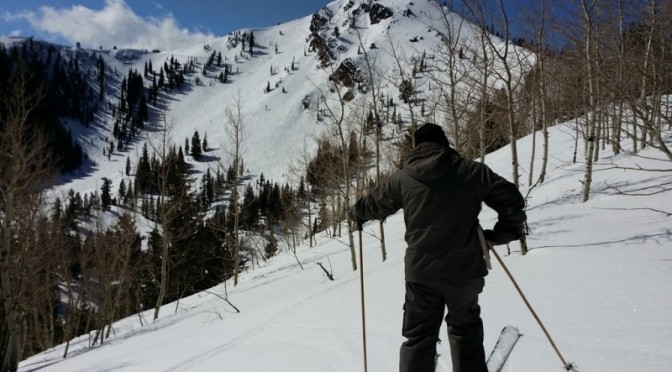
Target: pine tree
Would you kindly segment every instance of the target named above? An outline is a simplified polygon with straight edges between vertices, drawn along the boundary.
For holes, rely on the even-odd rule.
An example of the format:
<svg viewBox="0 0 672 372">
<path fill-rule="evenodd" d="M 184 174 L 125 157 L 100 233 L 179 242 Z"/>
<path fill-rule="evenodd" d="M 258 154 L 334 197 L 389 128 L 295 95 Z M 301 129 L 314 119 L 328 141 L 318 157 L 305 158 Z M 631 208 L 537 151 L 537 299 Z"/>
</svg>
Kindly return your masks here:
<svg viewBox="0 0 672 372">
<path fill-rule="evenodd" d="M 130 176 L 131 170 L 131 162 L 129 157 L 127 157 L 126 165 L 125 168 L 125 172 L 126 176 Z"/>
<path fill-rule="evenodd" d="M 109 211 L 112 204 L 111 189 L 111 181 L 109 178 L 103 177 L 103 184 L 101 187 L 101 210 L 105 211 Z"/>
<path fill-rule="evenodd" d="M 191 142 L 191 155 L 195 160 L 199 160 L 202 154 L 201 141 L 197 130 L 192 137 Z"/>
<path fill-rule="evenodd" d="M 121 202 L 121 204 L 125 204 L 126 192 L 127 192 L 126 187 L 125 181 L 122 179 L 120 182 L 118 190 L 119 199 Z"/>
<path fill-rule="evenodd" d="M 165 79 L 163 66 L 160 70 L 158 84 L 158 88 L 163 88 L 165 84 Z"/>
<path fill-rule="evenodd" d="M 271 228 L 269 238 L 268 236 L 268 241 L 265 247 L 265 252 L 264 252 L 267 259 L 268 259 L 276 255 L 278 251 L 278 244 L 277 239 L 274 234 L 272 229 Z"/>
<path fill-rule="evenodd" d="M 253 47 L 255 46 L 255 42 L 254 33 L 252 32 L 250 32 L 249 39 L 249 51 L 250 55 L 253 55 Z"/>
<path fill-rule="evenodd" d="M 257 224 L 258 220 L 258 214 L 259 204 L 257 198 L 254 193 L 253 187 L 248 184 L 244 193 L 243 198 L 242 211 L 242 216 L 241 221 L 243 225 L 246 229 L 250 230 Z"/>
<path fill-rule="evenodd" d="M 135 186 L 136 192 L 141 193 L 145 193 L 149 191 L 149 189 L 151 178 L 151 168 L 148 155 L 147 144 L 145 143 L 143 147 L 141 158 L 140 158 L 136 169 L 135 180 Z"/>
</svg>

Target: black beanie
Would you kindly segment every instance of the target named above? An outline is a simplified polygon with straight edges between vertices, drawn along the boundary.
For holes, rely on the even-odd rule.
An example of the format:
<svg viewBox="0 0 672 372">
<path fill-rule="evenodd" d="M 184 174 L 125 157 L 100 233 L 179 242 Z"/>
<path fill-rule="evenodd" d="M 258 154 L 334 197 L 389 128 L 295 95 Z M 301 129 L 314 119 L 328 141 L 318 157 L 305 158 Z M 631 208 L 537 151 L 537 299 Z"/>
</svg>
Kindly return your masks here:
<svg viewBox="0 0 672 372">
<path fill-rule="evenodd" d="M 414 135 L 415 145 L 426 142 L 432 142 L 447 147 L 451 146 L 441 127 L 438 125 L 431 123 L 426 123 L 417 130 Z"/>
</svg>

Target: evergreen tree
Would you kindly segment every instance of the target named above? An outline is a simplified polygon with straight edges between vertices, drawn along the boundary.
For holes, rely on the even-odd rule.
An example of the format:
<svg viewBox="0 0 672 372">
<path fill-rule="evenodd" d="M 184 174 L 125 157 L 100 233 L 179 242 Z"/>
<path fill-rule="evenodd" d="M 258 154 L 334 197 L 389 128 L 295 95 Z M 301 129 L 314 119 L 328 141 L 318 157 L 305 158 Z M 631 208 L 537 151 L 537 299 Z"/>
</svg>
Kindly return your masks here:
<svg viewBox="0 0 672 372">
<path fill-rule="evenodd" d="M 109 211 L 112 204 L 111 189 L 111 182 L 110 178 L 102 177 L 103 183 L 101 187 L 101 196 L 100 200 L 101 204 L 101 210 L 105 211 Z"/>
<path fill-rule="evenodd" d="M 156 105 L 157 101 L 158 92 L 158 88 L 156 79 L 156 75 L 153 75 L 151 93 L 151 100 L 154 105 Z"/>
<path fill-rule="evenodd" d="M 160 70 L 159 75 L 158 84 L 157 82 L 158 88 L 164 88 L 165 84 L 165 79 L 163 66 Z"/>
<path fill-rule="evenodd" d="M 406 79 L 404 79 L 399 86 L 399 89 L 400 93 L 399 97 L 404 103 L 408 103 L 411 100 L 413 92 L 414 91 L 413 84 L 410 80 Z"/>
<path fill-rule="evenodd" d="M 259 203 L 254 193 L 253 187 L 248 184 L 244 193 L 243 197 L 243 201 L 241 213 L 242 213 L 241 224 L 245 229 L 252 230 L 254 226 L 258 225 L 258 219 Z"/>
<path fill-rule="evenodd" d="M 131 162 L 129 157 L 127 155 L 127 159 L 125 168 L 125 172 L 126 176 L 130 176 L 131 172 Z"/>
<path fill-rule="evenodd" d="M 264 250 L 265 256 L 268 259 L 276 255 L 278 251 L 278 244 L 277 240 L 273 231 L 271 228 L 267 243 Z"/>
<path fill-rule="evenodd" d="M 127 192 L 126 187 L 125 181 L 122 179 L 120 182 L 118 190 L 119 199 L 121 202 L 121 204 L 125 204 L 126 192 Z"/>
<path fill-rule="evenodd" d="M 280 188 L 278 184 L 274 183 L 273 187 L 269 196 L 268 209 L 268 217 L 271 223 L 275 223 L 281 220 L 282 212 L 283 207 Z"/>
<path fill-rule="evenodd" d="M 199 160 L 202 154 L 201 141 L 197 130 L 192 137 L 191 142 L 191 155 L 195 160 Z"/>
<path fill-rule="evenodd" d="M 135 176 L 135 186 L 136 192 L 141 193 L 148 193 L 151 180 L 151 168 L 149 160 L 148 153 L 147 144 L 145 143 L 143 147 L 142 154 L 137 166 Z"/>
<path fill-rule="evenodd" d="M 251 31 L 249 35 L 249 43 L 248 41 L 249 47 L 249 51 L 250 55 L 253 55 L 253 47 L 255 47 L 255 40 L 254 33 Z"/>
<path fill-rule="evenodd" d="M 214 200 L 214 184 L 209 168 L 204 175 L 201 180 L 201 193 L 200 197 L 201 201 L 205 211 L 209 208 L 211 204 Z"/>
</svg>

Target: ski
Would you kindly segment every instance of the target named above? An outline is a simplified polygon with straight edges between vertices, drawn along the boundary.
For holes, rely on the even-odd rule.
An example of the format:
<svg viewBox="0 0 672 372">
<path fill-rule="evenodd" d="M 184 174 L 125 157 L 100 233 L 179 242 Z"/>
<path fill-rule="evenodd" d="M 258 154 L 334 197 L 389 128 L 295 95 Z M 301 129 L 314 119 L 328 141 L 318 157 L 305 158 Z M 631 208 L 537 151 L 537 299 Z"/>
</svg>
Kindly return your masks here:
<svg viewBox="0 0 672 372">
<path fill-rule="evenodd" d="M 487 360 L 488 372 L 500 372 L 504 366 L 512 350 L 520 336 L 521 336 L 517 327 L 509 325 L 502 329 L 497 342 Z"/>
</svg>

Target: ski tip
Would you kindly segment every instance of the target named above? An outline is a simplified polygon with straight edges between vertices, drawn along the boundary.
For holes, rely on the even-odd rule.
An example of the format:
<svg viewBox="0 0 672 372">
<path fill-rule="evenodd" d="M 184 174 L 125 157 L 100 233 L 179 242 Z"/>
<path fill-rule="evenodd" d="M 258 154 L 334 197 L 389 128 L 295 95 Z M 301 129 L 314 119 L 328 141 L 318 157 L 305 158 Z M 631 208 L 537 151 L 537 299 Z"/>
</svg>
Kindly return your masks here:
<svg viewBox="0 0 672 372">
<path fill-rule="evenodd" d="M 518 327 L 514 325 L 506 325 L 502 330 L 503 334 L 505 332 L 511 332 L 520 333 Z"/>
</svg>

